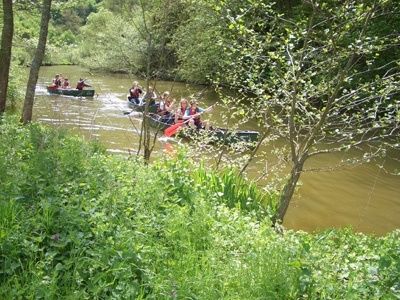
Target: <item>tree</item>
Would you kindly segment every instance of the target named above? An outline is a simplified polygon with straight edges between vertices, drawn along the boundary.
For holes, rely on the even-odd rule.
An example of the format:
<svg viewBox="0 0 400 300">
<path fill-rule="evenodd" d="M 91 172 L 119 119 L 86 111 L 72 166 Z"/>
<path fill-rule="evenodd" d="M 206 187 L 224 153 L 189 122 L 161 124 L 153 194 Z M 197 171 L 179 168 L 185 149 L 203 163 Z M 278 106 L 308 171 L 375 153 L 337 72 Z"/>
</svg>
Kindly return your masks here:
<svg viewBox="0 0 400 300">
<path fill-rule="evenodd" d="M 95 16 L 91 16 L 87 26 L 82 30 L 86 38 L 88 32 L 92 40 L 103 40 L 104 36 L 108 39 L 112 39 L 112 43 L 106 43 L 95 49 L 95 53 L 90 49 L 84 49 L 89 59 L 96 58 L 100 62 L 105 62 L 110 69 L 114 68 L 138 75 L 146 79 L 147 90 L 153 81 L 154 89 L 158 78 L 174 78 L 176 73 L 176 57 L 172 43 L 173 35 L 182 22 L 186 22 L 188 4 L 184 1 L 164 0 L 156 0 L 146 1 L 140 0 L 134 1 L 118 0 L 118 1 L 104 1 L 104 9 Z M 143 116 L 138 151 L 138 155 L 143 150 L 144 160 L 148 161 L 154 147 L 157 134 L 151 131 L 148 122 L 148 107 L 146 107 Z M 107 34 L 97 32 L 99 23 L 106 30 Z M 125 26 L 114 26 L 110 24 L 121 21 Z"/>
<path fill-rule="evenodd" d="M 274 221 L 282 222 L 306 162 L 311 157 L 337 151 L 359 150 L 359 159 L 370 160 L 380 155 L 385 155 L 388 149 L 399 149 L 400 113 L 398 86 L 400 82 L 400 54 L 395 50 L 400 40 L 393 27 L 378 30 L 373 24 L 384 25 L 387 20 L 398 20 L 400 9 L 398 2 L 381 0 L 360 2 L 345 0 L 339 8 L 334 1 L 308 1 L 301 5 L 301 13 L 284 15 L 268 2 L 250 0 L 235 12 L 227 11 L 226 18 L 230 21 L 228 27 L 234 42 L 225 48 L 231 57 L 235 57 L 235 61 L 230 64 L 227 81 L 244 92 L 247 96 L 251 95 L 248 113 L 258 120 L 264 131 L 264 138 L 270 140 L 279 138 L 288 142 L 291 171 L 281 193 Z M 388 52 L 393 54 L 384 61 L 378 58 Z"/>
<path fill-rule="evenodd" d="M 177 74 L 179 78 L 190 82 L 205 83 L 209 83 L 217 77 L 225 77 L 221 72 L 223 69 L 221 65 L 227 60 L 222 46 L 226 43 L 217 42 L 223 37 L 224 25 L 218 13 L 213 11 L 212 1 L 190 1 L 186 20 L 180 24 L 173 36 L 173 48 L 176 53 L 179 65 L 177 69 Z"/>
<path fill-rule="evenodd" d="M 151 60 L 154 50 L 154 40 L 153 31 L 151 27 L 152 24 L 148 22 L 146 14 L 148 8 L 146 6 L 143 0 L 139 0 L 138 9 L 139 7 L 142 17 L 142 24 L 141 29 L 138 25 L 134 24 L 135 27 L 139 32 L 141 36 L 146 42 L 146 87 L 148 92 L 149 90 L 151 77 L 154 76 L 152 66 L 152 60 Z M 143 113 L 141 133 L 140 136 L 140 142 L 138 154 L 142 145 L 143 145 L 144 154 L 143 155 L 145 161 L 149 162 L 151 154 L 154 148 L 156 138 L 157 138 L 158 131 L 154 134 L 154 138 L 152 139 L 149 122 L 149 109 L 150 99 L 148 99 L 145 105 L 145 108 Z"/>
<path fill-rule="evenodd" d="M 7 89 L 8 91 L 9 74 L 11 59 L 11 54 L 13 34 L 14 29 L 13 14 L 13 7 L 12 0 L 3 0 L 3 27 L 1 40 L 0 59 L 0 115 L 4 113 L 6 107 Z"/>
<path fill-rule="evenodd" d="M 78 58 L 80 63 L 94 68 L 110 71 L 135 72 L 142 70 L 142 57 L 138 56 L 137 49 L 141 47 L 143 43 L 139 38 L 137 32 L 133 31 L 131 26 L 127 26 L 128 21 L 116 13 L 102 8 L 100 11 L 89 16 L 87 24 L 81 28 L 81 33 L 78 38 L 81 40 L 79 48 L 80 53 Z M 96 47 L 91 46 L 96 43 Z"/>
<path fill-rule="evenodd" d="M 51 0 L 43 0 L 41 16 L 40 31 L 38 43 L 35 54 L 30 69 L 29 77 L 26 90 L 25 98 L 21 120 L 25 124 L 31 122 L 32 118 L 33 106 L 35 94 L 35 89 L 38 78 L 39 70 L 44 57 L 46 45 L 48 30 L 48 26 L 50 18 Z"/>
</svg>

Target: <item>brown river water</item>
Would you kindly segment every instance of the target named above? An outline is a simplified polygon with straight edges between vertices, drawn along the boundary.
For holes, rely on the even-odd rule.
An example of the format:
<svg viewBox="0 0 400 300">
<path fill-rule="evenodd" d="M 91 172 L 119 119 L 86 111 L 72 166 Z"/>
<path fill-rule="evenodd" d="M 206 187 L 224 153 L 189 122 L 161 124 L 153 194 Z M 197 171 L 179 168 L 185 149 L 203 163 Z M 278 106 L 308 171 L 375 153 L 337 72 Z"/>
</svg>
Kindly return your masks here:
<svg viewBox="0 0 400 300">
<path fill-rule="evenodd" d="M 126 94 L 134 79 L 124 74 L 93 74 L 82 68 L 75 66 L 53 66 L 41 68 L 37 89 L 34 110 L 34 119 L 53 126 L 67 128 L 89 140 L 94 139 L 98 140 L 112 153 L 123 154 L 136 153 L 138 142 L 138 136 L 136 128 L 140 130 L 140 117 L 129 118 L 125 113 L 131 110 L 127 107 Z M 372 164 L 328 170 L 321 172 L 308 172 L 302 175 L 299 189 L 291 203 L 285 218 L 284 226 L 291 229 L 313 231 L 334 227 L 351 227 L 357 231 L 382 235 L 400 227 L 400 176 L 395 176 Z M 56 73 L 61 73 L 74 85 L 80 77 L 86 78 L 96 91 L 95 97 L 85 99 L 47 94 L 45 87 L 49 84 Z M 206 90 L 201 86 L 158 81 L 155 88 L 161 92 L 173 88 L 173 95 L 176 99 L 202 91 L 202 107 L 215 103 L 216 96 L 212 90 Z M 306 167 L 335 166 L 344 154 L 330 154 L 314 158 L 307 163 Z M 388 158 L 384 165 L 389 169 L 400 168 L 400 164 Z M 154 152 L 155 157 L 162 155 L 163 143 L 162 139 L 157 145 Z M 212 122 L 219 123 L 217 110 L 211 116 Z M 258 130 L 256 126 L 249 124 L 246 129 Z M 259 166 L 254 165 L 250 169 L 250 174 Z M 143 85 L 143 80 L 137 80 Z"/>
</svg>

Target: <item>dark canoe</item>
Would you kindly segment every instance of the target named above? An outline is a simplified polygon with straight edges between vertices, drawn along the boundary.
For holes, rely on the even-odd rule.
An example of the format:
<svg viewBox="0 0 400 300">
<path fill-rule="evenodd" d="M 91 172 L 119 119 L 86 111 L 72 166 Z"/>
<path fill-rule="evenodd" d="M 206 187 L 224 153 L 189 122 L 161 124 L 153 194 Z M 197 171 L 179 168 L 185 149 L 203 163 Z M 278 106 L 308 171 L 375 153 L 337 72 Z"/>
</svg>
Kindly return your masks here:
<svg viewBox="0 0 400 300">
<path fill-rule="evenodd" d="M 179 136 L 190 139 L 194 137 L 203 137 L 211 143 L 218 143 L 231 144 L 240 142 L 251 143 L 258 141 L 259 136 L 259 132 L 250 130 L 239 130 L 231 131 L 227 129 L 221 128 L 213 128 L 209 130 L 197 130 L 186 127 L 179 131 Z M 165 129 L 169 127 L 173 124 L 172 119 L 164 119 L 160 116 L 156 114 L 149 114 L 147 117 L 150 125 L 160 131 L 164 131 Z"/>
<path fill-rule="evenodd" d="M 207 130 L 199 130 L 186 127 L 179 132 L 179 136 L 190 139 L 202 139 L 207 140 L 207 142 L 211 144 L 215 143 L 232 144 L 241 142 L 248 143 L 253 143 L 257 141 L 259 137 L 259 132 L 255 131 L 247 130 L 233 130 L 233 131 L 223 128 L 214 128 Z"/>
<path fill-rule="evenodd" d="M 67 96 L 82 97 L 93 97 L 95 93 L 95 90 L 90 89 L 86 90 L 71 89 L 55 88 L 51 86 L 47 86 L 47 91 L 51 94 L 63 95 Z"/>
<path fill-rule="evenodd" d="M 231 131 L 227 129 L 223 128 L 216 128 L 212 130 L 210 130 L 210 138 L 211 142 L 215 141 L 216 142 L 224 142 L 225 144 L 229 144 L 241 142 L 252 143 L 257 141 L 259 137 L 259 132 L 250 130 L 237 130 Z"/>
<path fill-rule="evenodd" d="M 128 104 L 129 108 L 130 108 L 135 111 L 139 112 L 143 112 L 145 108 L 145 104 L 137 104 L 128 100 Z M 158 109 L 158 103 L 157 103 L 153 105 L 149 105 L 149 112 L 152 113 L 156 113 Z"/>
<path fill-rule="evenodd" d="M 167 128 L 173 124 L 169 124 L 167 119 L 164 119 L 160 116 L 154 113 L 149 113 L 146 117 L 150 125 L 158 130 L 163 131 Z"/>
</svg>

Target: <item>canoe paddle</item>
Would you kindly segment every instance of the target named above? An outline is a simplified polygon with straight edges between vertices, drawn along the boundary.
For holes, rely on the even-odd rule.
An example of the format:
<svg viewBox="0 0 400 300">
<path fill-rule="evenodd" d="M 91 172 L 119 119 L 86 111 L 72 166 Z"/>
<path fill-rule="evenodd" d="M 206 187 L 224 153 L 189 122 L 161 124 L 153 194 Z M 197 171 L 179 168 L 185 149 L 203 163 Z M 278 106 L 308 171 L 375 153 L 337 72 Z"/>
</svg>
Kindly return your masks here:
<svg viewBox="0 0 400 300">
<path fill-rule="evenodd" d="M 188 123 L 191 119 L 200 115 L 205 112 L 209 111 L 213 106 L 213 105 L 207 108 L 203 111 L 197 114 L 197 116 L 195 115 L 194 115 L 188 119 L 182 122 L 174 124 L 164 130 L 164 134 L 166 137 L 170 137 L 174 135 L 179 129 L 182 126 L 186 123 Z"/>
</svg>

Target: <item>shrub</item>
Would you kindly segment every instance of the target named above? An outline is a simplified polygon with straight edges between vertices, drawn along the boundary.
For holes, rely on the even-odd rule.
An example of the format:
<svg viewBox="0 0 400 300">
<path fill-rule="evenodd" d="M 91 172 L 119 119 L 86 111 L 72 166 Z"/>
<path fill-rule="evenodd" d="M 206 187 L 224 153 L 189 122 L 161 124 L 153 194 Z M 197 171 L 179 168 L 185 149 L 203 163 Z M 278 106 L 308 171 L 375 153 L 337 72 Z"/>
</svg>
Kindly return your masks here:
<svg viewBox="0 0 400 300">
<path fill-rule="evenodd" d="M 108 155 L 97 145 L 88 144 L 69 134 L 36 124 L 21 127 L 15 118 L 6 117 L 0 125 L 0 299 L 34 298 L 119 299 L 306 299 L 394 299 L 400 295 L 399 278 L 400 231 L 381 238 L 354 233 L 348 230 L 331 230 L 315 234 L 289 231 L 278 234 L 273 230 L 261 204 L 272 200 L 235 175 L 234 170 L 226 170 L 221 173 L 206 172 L 204 167 L 196 169 L 181 152 L 176 159 L 161 160 L 150 166 L 143 164 L 140 159 L 132 160 Z"/>
</svg>

